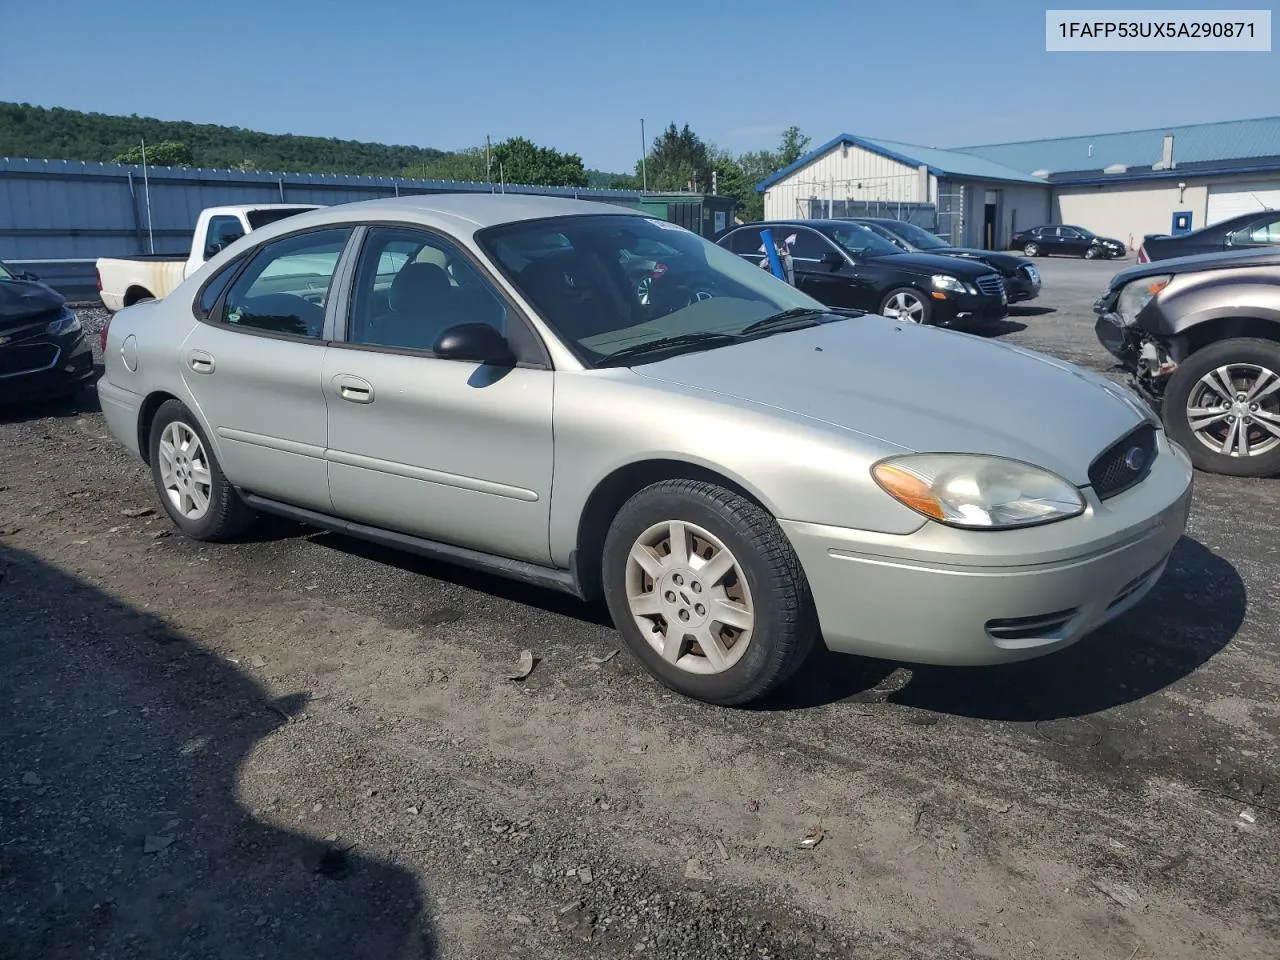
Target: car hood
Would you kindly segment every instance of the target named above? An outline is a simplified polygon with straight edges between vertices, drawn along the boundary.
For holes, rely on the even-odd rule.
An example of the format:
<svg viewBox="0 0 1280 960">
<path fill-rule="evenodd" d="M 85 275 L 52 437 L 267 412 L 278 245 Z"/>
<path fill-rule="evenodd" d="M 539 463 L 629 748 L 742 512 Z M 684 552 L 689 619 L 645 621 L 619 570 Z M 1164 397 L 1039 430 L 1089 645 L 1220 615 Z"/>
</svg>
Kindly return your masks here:
<svg viewBox="0 0 1280 960">
<path fill-rule="evenodd" d="M 704 391 L 743 405 L 769 407 L 858 433 L 888 454 L 905 451 L 982 453 L 1010 457 L 1042 466 L 1081 486 L 1088 484 L 1087 466 L 1108 446 L 1152 415 L 1122 389 L 1096 374 L 1049 356 L 959 332 L 908 324 L 870 314 L 631 368 L 639 376 Z"/>
<path fill-rule="evenodd" d="M 1022 265 L 1032 263 L 1028 259 L 1004 253 L 978 248 L 947 247 L 935 249 L 934 253 L 945 256 L 970 258 L 984 261 L 999 270 L 1006 273 L 1015 273 Z"/>
<path fill-rule="evenodd" d="M 869 262 L 881 263 L 922 275 L 945 273 L 959 278 L 972 280 L 982 275 L 991 273 L 993 268 L 987 264 L 971 262 L 961 258 L 917 252 L 906 252 L 898 254 L 885 254 L 868 258 Z"/>
<path fill-rule="evenodd" d="M 1265 250 L 1216 252 L 1169 258 L 1128 268 L 1115 274 L 1110 281 L 1109 288 L 1113 290 L 1134 280 L 1152 276 L 1254 266 L 1259 267 L 1280 267 L 1280 248 Z"/>
<path fill-rule="evenodd" d="M 0 280 L 0 327 L 13 327 L 47 315 L 58 316 L 65 303 L 65 297 L 40 282 L 16 280 Z"/>
</svg>

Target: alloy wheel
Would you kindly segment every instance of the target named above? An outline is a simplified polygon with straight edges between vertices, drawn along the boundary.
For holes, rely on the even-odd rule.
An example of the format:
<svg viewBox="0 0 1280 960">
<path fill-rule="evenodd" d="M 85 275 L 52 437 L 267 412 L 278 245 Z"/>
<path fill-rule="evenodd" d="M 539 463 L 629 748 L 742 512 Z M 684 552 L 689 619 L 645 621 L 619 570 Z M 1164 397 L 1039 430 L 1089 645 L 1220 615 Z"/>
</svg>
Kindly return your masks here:
<svg viewBox="0 0 1280 960">
<path fill-rule="evenodd" d="M 159 448 L 161 484 L 173 508 L 185 519 L 195 521 L 202 519 L 209 510 L 212 486 L 212 476 L 207 455 L 198 434 L 188 425 L 178 420 L 168 424 L 162 433 Z"/>
<path fill-rule="evenodd" d="M 1260 456 L 1268 453 L 1280 446 L 1280 375 L 1267 368 L 1253 363 L 1233 363 L 1218 367 L 1202 376 L 1192 389 L 1188 399 L 1186 412 L 1188 423 L 1195 438 L 1213 452 L 1237 458 Z"/>
<path fill-rule="evenodd" d="M 664 660 L 685 672 L 703 675 L 723 673 L 739 662 L 750 644 L 755 624 L 755 608 L 742 566 L 725 544 L 707 530 L 690 522 L 671 520 L 651 526 L 636 539 L 628 555 L 625 578 L 627 605 L 643 637 Z"/>
<path fill-rule="evenodd" d="M 923 301 L 918 297 L 906 291 L 898 291 L 886 301 L 883 312 L 886 316 L 918 323 L 922 321 L 925 314 L 925 306 Z"/>
</svg>

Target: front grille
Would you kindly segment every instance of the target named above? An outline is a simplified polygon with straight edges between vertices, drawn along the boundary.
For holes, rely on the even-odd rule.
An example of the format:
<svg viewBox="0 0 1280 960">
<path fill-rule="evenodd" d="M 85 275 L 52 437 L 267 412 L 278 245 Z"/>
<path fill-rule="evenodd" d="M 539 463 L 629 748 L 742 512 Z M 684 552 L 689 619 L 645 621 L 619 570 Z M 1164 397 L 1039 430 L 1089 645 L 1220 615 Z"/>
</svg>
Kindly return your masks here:
<svg viewBox="0 0 1280 960">
<path fill-rule="evenodd" d="M 976 284 L 979 290 L 984 294 L 988 296 L 998 296 L 1005 292 L 1005 287 L 1003 279 L 996 273 L 982 275 L 977 279 Z"/>
<path fill-rule="evenodd" d="M 47 369 L 55 364 L 60 350 L 55 344 L 46 343 L 44 344 L 20 345 L 7 348 L 0 346 L 0 376 L 8 376 Z"/>
<path fill-rule="evenodd" d="M 1129 489 L 1144 480 L 1150 472 L 1157 453 L 1155 428 L 1149 424 L 1144 424 L 1118 441 L 1102 453 L 1089 467 L 1088 474 L 1091 485 L 1100 500 L 1105 500 Z"/>
</svg>

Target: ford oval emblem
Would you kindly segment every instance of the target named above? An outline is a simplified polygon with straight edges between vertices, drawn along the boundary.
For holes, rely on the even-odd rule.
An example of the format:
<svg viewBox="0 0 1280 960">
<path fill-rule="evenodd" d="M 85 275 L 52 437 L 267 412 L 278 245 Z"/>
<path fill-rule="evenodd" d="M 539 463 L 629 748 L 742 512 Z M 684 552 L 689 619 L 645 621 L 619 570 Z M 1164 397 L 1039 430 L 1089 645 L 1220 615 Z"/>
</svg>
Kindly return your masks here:
<svg viewBox="0 0 1280 960">
<path fill-rule="evenodd" d="M 1133 472 L 1139 472 L 1145 464 L 1146 460 L 1146 456 L 1145 452 L 1141 447 L 1135 446 L 1128 450 L 1123 461 L 1126 467 Z"/>
</svg>

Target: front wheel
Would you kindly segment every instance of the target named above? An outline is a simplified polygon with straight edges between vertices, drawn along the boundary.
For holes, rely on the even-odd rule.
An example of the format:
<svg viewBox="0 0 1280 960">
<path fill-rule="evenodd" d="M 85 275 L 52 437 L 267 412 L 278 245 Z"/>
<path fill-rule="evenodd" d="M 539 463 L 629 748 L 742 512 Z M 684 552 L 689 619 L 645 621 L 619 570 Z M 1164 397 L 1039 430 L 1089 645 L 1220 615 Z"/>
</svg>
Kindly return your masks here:
<svg viewBox="0 0 1280 960">
<path fill-rule="evenodd" d="M 603 579 L 606 599 L 615 625 L 632 653 L 660 682 L 682 694 L 716 704 L 736 707 L 760 699 L 789 678 L 807 657 L 819 629 L 806 577 L 792 548 L 776 521 L 755 503 L 712 483 L 689 480 L 668 480 L 646 487 L 624 504 L 612 523 L 603 550 Z"/>
<path fill-rule="evenodd" d="M 1170 378 L 1164 394 L 1163 418 L 1170 435 L 1186 448 L 1195 466 L 1207 472 L 1244 477 L 1280 476 L 1280 342 L 1244 338 L 1224 341 L 1205 347 L 1180 364 Z"/>
<path fill-rule="evenodd" d="M 924 325 L 930 323 L 933 311 L 931 303 L 923 294 L 913 288 L 906 287 L 893 290 L 884 298 L 879 312 L 886 317 Z"/>
<path fill-rule="evenodd" d="M 1023 248 L 1023 253 L 1029 257 L 1035 257 L 1039 255 L 1040 249 L 1037 243 L 1033 242 L 1027 242 Z"/>
<path fill-rule="evenodd" d="M 1095 259 L 1099 257 L 1102 251 L 1097 246 L 1091 246 L 1085 250 L 1083 256 L 1086 259 Z"/>
<path fill-rule="evenodd" d="M 193 539 L 205 541 L 222 541 L 232 539 L 244 531 L 255 515 L 225 477 L 197 420 L 183 403 L 170 399 L 160 406 L 152 422 L 149 441 L 150 461 L 155 487 L 166 513 L 183 534 Z"/>
</svg>

